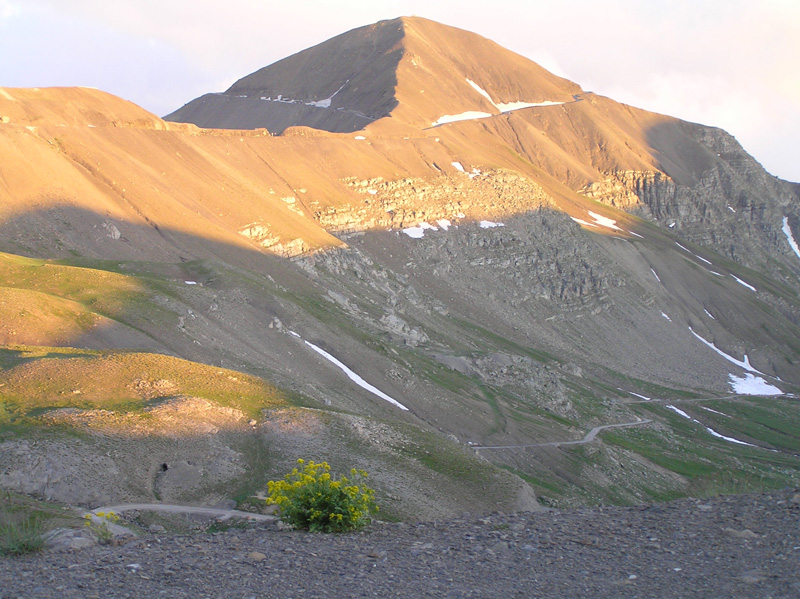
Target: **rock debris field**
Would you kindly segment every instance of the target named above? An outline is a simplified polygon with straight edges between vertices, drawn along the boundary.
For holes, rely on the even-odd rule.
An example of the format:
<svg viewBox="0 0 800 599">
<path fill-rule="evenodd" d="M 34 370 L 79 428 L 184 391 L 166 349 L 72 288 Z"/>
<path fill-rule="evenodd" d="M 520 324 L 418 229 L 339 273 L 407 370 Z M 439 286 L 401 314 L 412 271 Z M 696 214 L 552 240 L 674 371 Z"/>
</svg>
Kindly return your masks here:
<svg viewBox="0 0 800 599">
<path fill-rule="evenodd" d="M 680 500 L 664 504 L 466 517 L 446 522 L 375 524 L 355 534 L 325 535 L 283 530 L 274 524 L 258 523 L 249 528 L 188 535 L 149 534 L 123 544 L 0 559 L 0 599 L 25 598 L 131 598 L 154 597 L 183 598 L 422 597 L 629 598 L 796 598 L 800 596 L 800 491 L 788 489 L 763 494 Z"/>
</svg>

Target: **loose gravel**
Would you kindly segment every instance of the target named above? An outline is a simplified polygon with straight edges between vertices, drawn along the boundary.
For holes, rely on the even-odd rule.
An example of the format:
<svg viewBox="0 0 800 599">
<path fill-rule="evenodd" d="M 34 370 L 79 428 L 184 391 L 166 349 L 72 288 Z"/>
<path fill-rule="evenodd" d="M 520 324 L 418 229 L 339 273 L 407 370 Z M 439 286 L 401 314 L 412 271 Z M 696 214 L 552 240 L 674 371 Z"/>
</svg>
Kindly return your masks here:
<svg viewBox="0 0 800 599">
<path fill-rule="evenodd" d="M 152 533 L 123 544 L 0 559 L 0 599 L 73 598 L 225 598 L 246 599 L 348 597 L 525 598 L 750 598 L 795 599 L 800 596 L 800 491 L 789 489 L 757 495 L 723 496 L 705 500 L 690 499 L 654 505 L 492 515 L 482 518 L 466 517 L 445 522 L 375 524 L 357 534 L 323 535 L 283 530 L 272 523 L 213 534 L 170 535 Z"/>
</svg>

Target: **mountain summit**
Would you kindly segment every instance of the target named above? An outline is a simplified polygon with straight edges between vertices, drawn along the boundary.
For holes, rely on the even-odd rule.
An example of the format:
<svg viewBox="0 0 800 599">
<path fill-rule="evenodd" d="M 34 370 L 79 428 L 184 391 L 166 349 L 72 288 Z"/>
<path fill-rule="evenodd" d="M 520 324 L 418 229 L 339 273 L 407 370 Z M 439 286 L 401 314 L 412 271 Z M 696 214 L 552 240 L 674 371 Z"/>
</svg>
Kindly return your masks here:
<svg viewBox="0 0 800 599">
<path fill-rule="evenodd" d="M 191 123 L 212 128 L 266 128 L 277 134 L 294 125 L 303 125 L 334 132 L 356 131 L 385 116 L 414 127 L 429 127 L 448 115 L 494 115 L 530 104 L 571 102 L 582 91 L 577 85 L 553 75 L 526 58 L 509 51 L 476 34 L 418 17 L 402 17 L 355 29 L 261 69 L 241 79 L 223 93 L 206 94 L 167 116 L 166 120 Z"/>
</svg>

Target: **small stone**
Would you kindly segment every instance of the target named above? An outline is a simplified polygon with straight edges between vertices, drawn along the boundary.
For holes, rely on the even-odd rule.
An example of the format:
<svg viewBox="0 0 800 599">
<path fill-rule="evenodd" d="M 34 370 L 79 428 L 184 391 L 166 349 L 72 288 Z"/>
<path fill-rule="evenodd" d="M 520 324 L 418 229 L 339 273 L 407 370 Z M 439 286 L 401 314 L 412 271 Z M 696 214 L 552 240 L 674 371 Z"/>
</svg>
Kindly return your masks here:
<svg viewBox="0 0 800 599">
<path fill-rule="evenodd" d="M 759 570 L 752 570 L 746 572 L 739 577 L 744 583 L 749 584 L 757 584 L 766 580 L 769 578 L 768 574 L 763 571 Z"/>
<path fill-rule="evenodd" d="M 722 530 L 727 534 L 735 538 L 744 539 L 758 539 L 759 535 L 748 529 L 744 529 L 740 531 L 730 528 L 726 528 Z"/>
<path fill-rule="evenodd" d="M 255 562 L 259 562 L 265 560 L 267 556 L 264 554 L 260 552 L 256 551 L 251 551 L 253 552 L 248 553 L 247 557 L 249 561 Z"/>
<path fill-rule="evenodd" d="M 51 531 L 43 535 L 46 547 L 55 551 L 70 551 L 95 545 L 96 541 L 89 531 L 85 529 L 76 530 L 59 528 Z"/>
<path fill-rule="evenodd" d="M 165 527 L 161 525 L 155 524 L 151 524 L 151 525 L 147 527 L 149 532 L 154 534 L 161 533 L 165 532 Z"/>
</svg>

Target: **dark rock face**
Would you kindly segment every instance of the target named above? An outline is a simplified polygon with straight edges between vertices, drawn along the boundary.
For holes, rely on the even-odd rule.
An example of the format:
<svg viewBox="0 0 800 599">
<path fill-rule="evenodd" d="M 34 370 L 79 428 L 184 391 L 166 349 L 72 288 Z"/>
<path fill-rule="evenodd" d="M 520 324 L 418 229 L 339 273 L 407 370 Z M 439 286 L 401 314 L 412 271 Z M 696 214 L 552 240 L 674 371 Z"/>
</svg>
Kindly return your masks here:
<svg viewBox="0 0 800 599">
<path fill-rule="evenodd" d="M 589 197 L 632 212 L 672 230 L 691 242 L 711 248 L 730 259 L 753 269 L 766 269 L 785 283 L 796 286 L 800 263 L 792 251 L 782 226 L 786 217 L 791 229 L 798 232 L 797 223 L 800 216 L 800 196 L 797 185 L 771 176 L 741 146 L 732 136 L 721 129 L 681 122 L 668 126 L 685 138 L 684 153 L 662 142 L 666 136 L 663 132 L 655 132 L 652 137 L 657 151 L 663 153 L 663 171 L 617 171 L 608 173 L 605 179 L 584 188 L 581 192 Z M 784 268 L 774 268 L 777 260 Z M 690 155 L 698 158 L 692 162 Z"/>
</svg>

